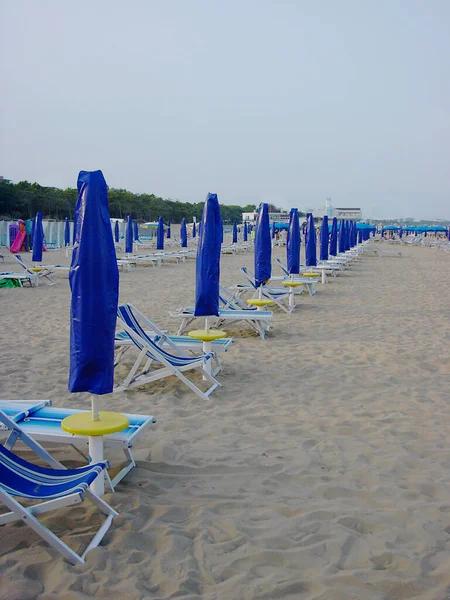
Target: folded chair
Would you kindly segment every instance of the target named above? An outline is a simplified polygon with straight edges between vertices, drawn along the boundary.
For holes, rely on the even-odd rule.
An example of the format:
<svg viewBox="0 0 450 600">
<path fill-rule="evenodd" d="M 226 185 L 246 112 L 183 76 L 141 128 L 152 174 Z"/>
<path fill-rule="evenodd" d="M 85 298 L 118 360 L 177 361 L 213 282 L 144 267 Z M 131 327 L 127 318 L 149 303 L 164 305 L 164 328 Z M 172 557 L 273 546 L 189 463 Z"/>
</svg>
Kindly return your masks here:
<svg viewBox="0 0 450 600">
<path fill-rule="evenodd" d="M 214 352 L 197 356 L 192 356 L 176 354 L 174 348 L 171 353 L 160 345 L 146 333 L 138 318 L 138 313 L 132 305 L 126 304 L 118 308 L 118 326 L 127 332 L 133 343 L 139 351 L 137 359 L 123 383 L 114 388 L 115 392 L 131 389 L 170 376 L 174 375 L 184 383 L 202 399 L 207 400 L 210 394 L 221 385 L 205 368 L 207 361 L 213 360 Z M 204 380 L 210 383 L 209 388 L 204 392 L 192 381 L 183 374 L 191 370 L 198 370 L 202 375 Z M 161 331 L 155 328 L 156 335 L 164 335 Z M 139 371 L 143 362 L 143 368 Z"/>
<path fill-rule="evenodd" d="M 171 351 L 176 354 L 181 356 L 185 355 L 186 351 L 197 354 L 202 352 L 202 341 L 199 339 L 194 339 L 188 336 L 170 336 L 167 331 L 161 330 L 151 321 L 132 305 L 128 304 L 129 309 L 140 322 L 144 324 L 146 335 L 154 340 L 157 345 Z M 214 353 L 212 360 L 215 366 L 211 373 L 215 376 L 221 371 L 221 365 L 218 354 L 228 351 L 229 346 L 234 342 L 233 338 L 223 338 L 212 341 L 212 349 Z M 134 343 L 126 331 L 116 332 L 115 339 L 115 346 L 117 351 L 115 361 L 118 362 L 120 358 L 130 347 L 134 347 Z"/>
<path fill-rule="evenodd" d="M 22 272 L 20 273 L 16 273 L 8 271 L 9 272 L 0 272 L 0 279 L 13 280 L 17 280 L 22 288 L 24 283 L 28 283 L 32 287 L 38 287 L 38 275 L 35 273 L 26 273 Z"/>
<path fill-rule="evenodd" d="M 0 446 L 0 500 L 10 511 L 0 515 L 0 525 L 21 520 L 30 527 L 51 546 L 73 564 L 84 563 L 87 552 L 98 546 L 111 525 L 112 520 L 118 513 L 90 490 L 89 485 L 107 468 L 107 460 L 76 469 L 67 469 L 46 451 L 1 410 L 0 412 L 0 423 L 7 427 L 11 432 L 5 444 Z M 36 516 L 52 510 L 82 502 L 86 498 L 93 502 L 102 513 L 106 515 L 106 519 L 82 555 L 78 554 L 40 522 Z M 20 458 L 10 450 L 18 439 L 23 442 L 52 468 L 39 466 Z M 24 506 L 16 498 L 31 500 L 44 500 L 36 504 Z"/>
<path fill-rule="evenodd" d="M 47 285 L 55 285 L 56 282 L 49 276 L 53 273 L 53 270 L 43 266 L 39 267 L 33 267 L 26 264 L 20 254 L 15 254 L 14 256 L 25 271 L 29 274 L 37 276 L 39 278 L 45 278 Z M 70 270 L 67 268 L 63 267 L 64 270 Z"/>
</svg>

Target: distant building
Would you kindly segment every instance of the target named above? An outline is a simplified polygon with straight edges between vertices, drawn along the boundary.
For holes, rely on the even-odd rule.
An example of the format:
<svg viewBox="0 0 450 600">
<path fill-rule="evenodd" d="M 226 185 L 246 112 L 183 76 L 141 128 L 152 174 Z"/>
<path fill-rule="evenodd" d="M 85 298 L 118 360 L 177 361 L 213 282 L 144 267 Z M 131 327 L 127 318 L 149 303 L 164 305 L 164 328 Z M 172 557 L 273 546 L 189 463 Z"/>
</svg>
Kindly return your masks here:
<svg viewBox="0 0 450 600">
<path fill-rule="evenodd" d="M 362 212 L 361 208 L 357 207 L 333 207 L 331 203 L 331 198 L 326 198 L 325 208 L 315 209 L 310 209 L 306 212 L 312 212 L 315 219 L 322 220 L 325 215 L 330 218 L 337 217 L 338 220 L 362 220 Z"/>
<path fill-rule="evenodd" d="M 269 217 L 270 223 L 289 223 L 289 212 L 269 212 Z M 243 224 L 246 220 L 250 224 L 255 224 L 257 219 L 258 214 L 257 210 L 252 212 L 246 212 L 242 213 L 242 220 Z"/>
</svg>

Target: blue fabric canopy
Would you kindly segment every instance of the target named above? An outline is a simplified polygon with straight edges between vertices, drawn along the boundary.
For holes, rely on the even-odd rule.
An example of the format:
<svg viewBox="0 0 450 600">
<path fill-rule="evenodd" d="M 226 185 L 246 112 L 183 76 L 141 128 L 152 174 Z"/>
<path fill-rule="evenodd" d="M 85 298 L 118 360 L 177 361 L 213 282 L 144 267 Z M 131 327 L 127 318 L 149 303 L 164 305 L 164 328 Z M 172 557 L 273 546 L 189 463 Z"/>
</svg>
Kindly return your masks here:
<svg viewBox="0 0 450 600">
<path fill-rule="evenodd" d="M 170 220 L 168 220 L 167 225 L 166 233 L 166 237 L 167 239 L 171 239 L 171 225 Z"/>
<path fill-rule="evenodd" d="M 187 247 L 187 234 L 186 219 L 184 218 L 183 217 L 180 228 L 181 246 L 183 247 Z"/>
<path fill-rule="evenodd" d="M 32 261 L 41 262 L 42 260 L 44 240 L 44 236 L 42 220 L 42 215 L 41 211 L 36 213 L 33 239 L 33 244 Z"/>
<path fill-rule="evenodd" d="M 120 238 L 119 237 L 119 224 L 118 220 L 116 220 L 114 229 L 115 241 L 117 243 L 119 243 Z"/>
<path fill-rule="evenodd" d="M 317 266 L 316 245 L 316 232 L 314 224 L 314 219 L 312 213 L 308 213 L 306 219 L 307 217 L 306 234 L 306 246 L 305 250 L 306 254 L 306 266 Z"/>
<path fill-rule="evenodd" d="M 275 227 L 275 223 L 272 223 L 271 233 L 271 237 L 272 239 L 275 238 L 275 231 L 276 231 Z"/>
<path fill-rule="evenodd" d="M 269 214 L 269 208 L 267 203 L 261 203 L 259 207 L 257 218 L 254 248 L 254 260 L 255 282 L 258 288 L 271 278 L 271 256 L 272 252 Z"/>
<path fill-rule="evenodd" d="M 344 253 L 345 251 L 345 232 L 344 221 L 341 221 L 340 224 L 339 228 L 339 232 L 338 245 L 339 253 Z"/>
<path fill-rule="evenodd" d="M 248 231 L 247 222 L 244 222 L 243 231 L 243 240 L 244 242 L 248 241 Z"/>
<path fill-rule="evenodd" d="M 64 237 L 65 245 L 66 247 L 70 245 L 70 223 L 68 217 L 66 217 L 65 220 Z"/>
<path fill-rule="evenodd" d="M 139 240 L 139 229 L 137 221 L 133 221 L 133 233 L 134 239 L 135 241 Z"/>
<path fill-rule="evenodd" d="M 114 344 L 119 286 L 119 277 L 108 205 L 107 185 L 101 171 L 89 172 L 81 171 L 78 177 L 78 198 L 75 209 L 75 220 L 77 232 L 77 240 L 73 252 L 69 278 L 72 295 L 70 317 L 70 372 L 68 388 L 70 392 L 89 392 L 100 395 L 113 392 L 114 381 Z"/>
<path fill-rule="evenodd" d="M 196 229 L 196 224 L 194 220 L 193 224 L 192 233 L 192 237 L 195 238 L 197 234 Z"/>
<path fill-rule="evenodd" d="M 222 222 L 217 194 L 213 194 L 209 193 L 206 198 L 201 221 L 202 225 L 199 229 L 199 237 L 196 260 L 196 300 L 194 314 L 196 316 L 219 316 L 219 290 Z"/>
<path fill-rule="evenodd" d="M 324 215 L 320 233 L 320 261 L 327 261 L 329 257 L 328 250 L 329 233 L 328 226 L 328 216 Z"/>
<path fill-rule="evenodd" d="M 232 243 L 237 243 L 238 241 L 238 234 L 237 223 L 235 219 L 233 223 L 232 236 Z"/>
<path fill-rule="evenodd" d="M 331 231 L 330 241 L 329 252 L 330 255 L 335 256 L 337 255 L 337 219 L 338 218 L 334 217 L 332 222 Z"/>
<path fill-rule="evenodd" d="M 290 210 L 289 223 L 289 229 L 286 247 L 287 257 L 287 269 L 290 274 L 300 274 L 300 230 L 298 213 L 298 209 L 294 208 Z"/>
<path fill-rule="evenodd" d="M 131 217 L 132 216 L 128 215 L 127 218 L 125 234 L 125 252 L 129 254 L 133 253 L 133 227 Z"/>
<path fill-rule="evenodd" d="M 360 245 L 363 241 L 363 230 L 359 230 L 358 233 L 358 243 L 360 243 Z"/>
<path fill-rule="evenodd" d="M 163 250 L 164 248 L 164 227 L 163 218 L 161 215 L 159 218 L 158 216 L 157 237 L 157 250 Z"/>
</svg>

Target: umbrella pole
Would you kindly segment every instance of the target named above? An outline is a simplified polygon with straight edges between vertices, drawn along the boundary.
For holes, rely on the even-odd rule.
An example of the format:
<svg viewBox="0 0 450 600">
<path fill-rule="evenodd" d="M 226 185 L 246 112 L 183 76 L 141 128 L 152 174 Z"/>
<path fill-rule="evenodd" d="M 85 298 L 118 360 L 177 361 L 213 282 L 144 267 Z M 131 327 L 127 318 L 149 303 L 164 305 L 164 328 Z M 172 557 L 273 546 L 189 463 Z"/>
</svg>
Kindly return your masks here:
<svg viewBox="0 0 450 600">
<path fill-rule="evenodd" d="M 103 436 L 99 435 L 95 436 L 90 435 L 88 439 L 89 445 L 89 455 L 92 463 L 102 462 L 104 459 Z M 99 496 L 103 496 L 105 492 L 104 479 L 104 473 L 101 473 L 90 486 L 91 491 Z M 91 394 L 92 419 L 95 421 L 99 421 L 99 399 L 97 395 Z"/>
<path fill-rule="evenodd" d="M 210 353 L 212 349 L 212 342 L 210 341 L 205 341 L 204 339 L 203 344 L 203 352 L 206 354 Z M 212 369 L 211 368 L 211 358 L 205 362 L 205 371 L 209 374 L 211 374 Z M 209 321 L 207 316 L 205 319 L 205 331 L 208 332 L 209 330 Z M 207 377 L 203 376 L 203 380 L 207 381 L 208 379 Z"/>
</svg>

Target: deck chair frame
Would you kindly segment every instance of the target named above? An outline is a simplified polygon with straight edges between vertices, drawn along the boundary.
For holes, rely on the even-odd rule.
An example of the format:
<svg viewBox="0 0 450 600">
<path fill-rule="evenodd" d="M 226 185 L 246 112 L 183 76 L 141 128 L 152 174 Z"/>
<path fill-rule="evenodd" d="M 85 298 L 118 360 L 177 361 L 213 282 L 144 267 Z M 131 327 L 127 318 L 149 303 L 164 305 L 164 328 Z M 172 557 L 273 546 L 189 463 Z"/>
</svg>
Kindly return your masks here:
<svg viewBox="0 0 450 600">
<path fill-rule="evenodd" d="M 86 554 L 92 549 L 97 547 L 110 527 L 113 518 L 119 514 L 110 506 L 88 488 L 83 492 L 78 492 L 51 499 L 29 506 L 22 505 L 14 496 L 7 492 L 0 482 L 0 500 L 10 511 L 0 515 L 0 525 L 4 525 L 15 521 L 22 520 L 44 540 L 67 560 L 73 564 L 84 563 Z M 81 503 L 86 497 L 107 517 L 85 550 L 81 555 L 77 553 L 38 520 L 36 516 L 53 510 Z M 19 440 L 24 443 L 52 468 L 67 470 L 69 478 L 75 470 L 68 470 L 55 459 L 39 444 L 30 436 L 25 433 L 16 423 L 0 410 L 0 420 L 11 432 L 4 446 L 9 452 L 14 445 Z M 92 471 L 98 470 L 97 477 L 106 467 L 107 462 L 83 468 L 85 473 L 88 468 Z M 33 465 L 29 463 L 31 469 Z M 28 477 L 32 480 L 32 476 Z"/>
</svg>

